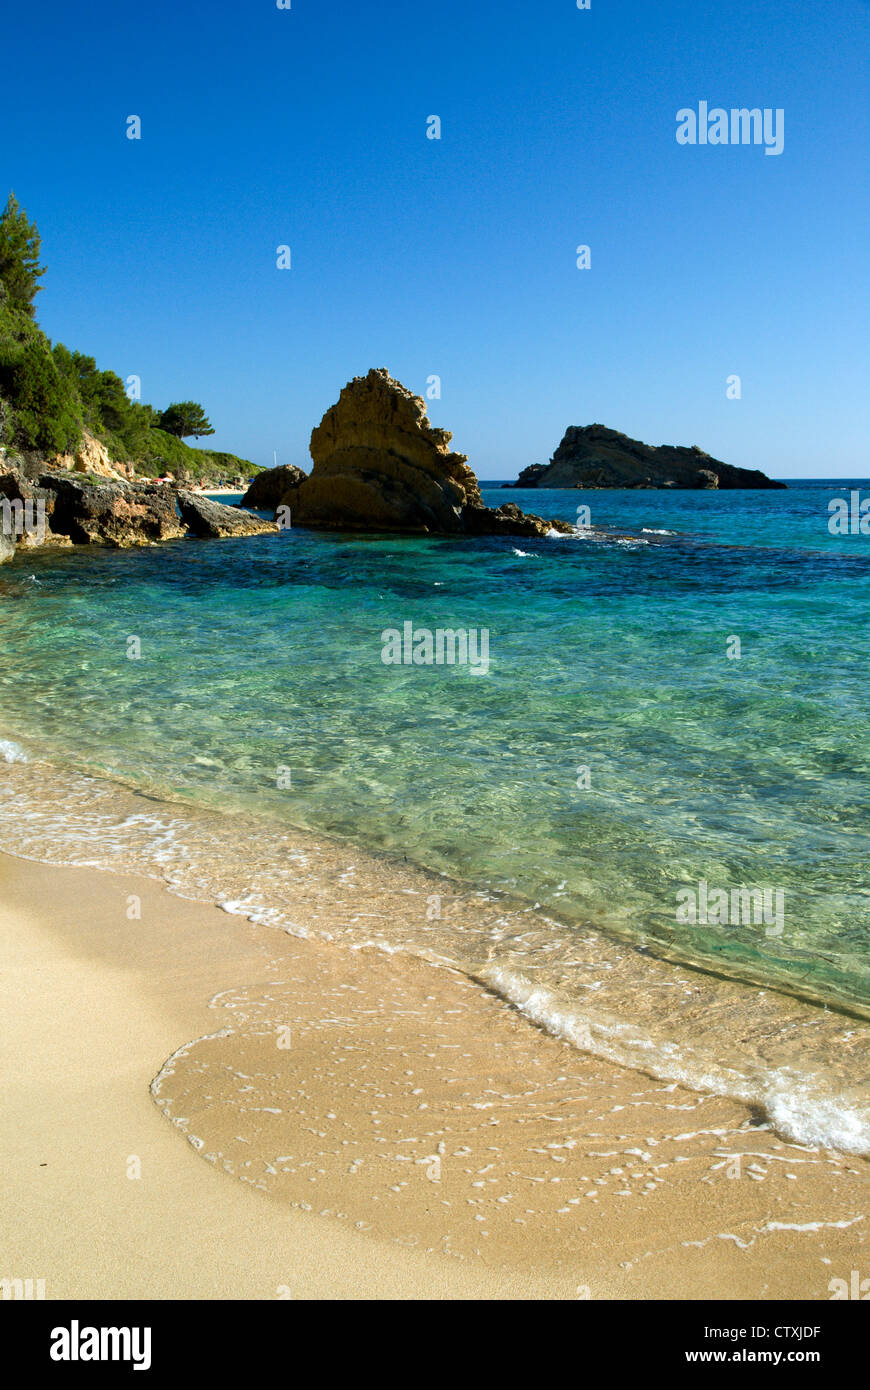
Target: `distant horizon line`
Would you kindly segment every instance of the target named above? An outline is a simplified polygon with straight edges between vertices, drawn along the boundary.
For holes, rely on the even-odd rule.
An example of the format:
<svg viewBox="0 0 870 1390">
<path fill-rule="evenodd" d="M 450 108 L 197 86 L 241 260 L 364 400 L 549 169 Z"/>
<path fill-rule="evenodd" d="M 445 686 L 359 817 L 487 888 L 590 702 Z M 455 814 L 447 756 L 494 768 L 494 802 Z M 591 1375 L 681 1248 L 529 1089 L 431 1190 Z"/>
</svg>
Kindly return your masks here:
<svg viewBox="0 0 870 1390">
<path fill-rule="evenodd" d="M 595 491 L 599 492 L 620 491 L 655 492 L 659 491 L 678 492 L 692 492 L 696 491 L 711 492 L 737 492 L 768 489 L 736 488 L 712 488 L 708 489 L 677 487 L 672 488 L 631 486 L 623 488 L 611 486 L 585 488 L 581 487 L 543 487 L 537 486 L 522 490 L 535 491 Z M 768 477 L 787 483 L 827 483 L 844 484 L 865 483 L 870 487 L 870 475 L 823 475 L 809 476 L 769 474 Z M 504 477 L 487 477 L 477 474 L 478 482 L 482 484 L 491 483 L 515 483 L 516 479 Z M 275 465 L 256 465 L 264 471 L 271 469 Z M 309 461 L 308 468 L 302 471 L 309 471 L 313 465 Z M 303 465 L 294 465 L 301 469 Z"/>
</svg>

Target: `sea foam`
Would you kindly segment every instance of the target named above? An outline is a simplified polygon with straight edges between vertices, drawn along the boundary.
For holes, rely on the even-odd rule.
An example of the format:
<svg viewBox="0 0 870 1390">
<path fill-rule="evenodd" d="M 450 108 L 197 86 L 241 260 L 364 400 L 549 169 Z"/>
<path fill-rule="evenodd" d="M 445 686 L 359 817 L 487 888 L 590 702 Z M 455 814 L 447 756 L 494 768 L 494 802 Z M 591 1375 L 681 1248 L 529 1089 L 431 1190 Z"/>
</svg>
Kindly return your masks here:
<svg viewBox="0 0 870 1390">
<path fill-rule="evenodd" d="M 870 1156 L 870 1109 L 857 1109 L 853 1098 L 828 1093 L 819 1078 L 786 1067 L 772 1073 L 721 1065 L 714 1057 L 706 1057 L 681 1042 L 656 1039 L 625 1021 L 599 1018 L 545 988 L 535 984 L 517 970 L 491 964 L 480 971 L 478 978 L 543 1030 L 591 1054 L 621 1066 L 638 1067 L 661 1080 L 680 1083 L 694 1090 L 726 1095 L 762 1109 L 772 1126 L 784 1137 L 804 1146 L 829 1148 Z"/>
<path fill-rule="evenodd" d="M 23 749 L 16 743 L 10 740 L 0 739 L 0 758 L 7 763 L 26 763 L 28 760 L 27 756 Z"/>
<path fill-rule="evenodd" d="M 582 1051 L 698 1091 L 722 1094 L 761 1109 L 780 1134 L 798 1143 L 870 1155 L 870 1113 L 862 1080 L 868 1048 L 867 1024 L 736 981 L 722 980 L 649 955 L 590 927 L 580 931 L 552 918 L 536 904 L 477 889 L 335 840 L 239 814 L 230 817 L 197 806 L 141 799 L 125 786 L 28 760 L 16 744 L 2 744 L 2 756 L 17 763 L 0 782 L 0 841 L 6 851 L 31 860 L 151 875 L 181 898 L 214 902 L 229 913 L 294 936 L 318 938 L 354 950 L 372 949 L 460 971 L 509 1003 L 534 1024 Z M 441 915 L 430 920 L 420 906 L 435 902 Z M 552 988 L 546 972 L 559 976 L 562 989 Z M 482 964 L 484 943 L 491 954 Z"/>
</svg>

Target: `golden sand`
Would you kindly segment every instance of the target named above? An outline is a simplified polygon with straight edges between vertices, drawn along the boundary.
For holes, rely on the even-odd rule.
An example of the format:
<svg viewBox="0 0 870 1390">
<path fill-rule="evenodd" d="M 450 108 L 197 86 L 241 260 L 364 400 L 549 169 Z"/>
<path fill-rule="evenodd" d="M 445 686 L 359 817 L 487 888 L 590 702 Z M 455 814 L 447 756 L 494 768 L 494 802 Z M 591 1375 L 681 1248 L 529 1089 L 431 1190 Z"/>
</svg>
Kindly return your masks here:
<svg viewBox="0 0 870 1390">
<path fill-rule="evenodd" d="M 593 1058 L 538 1031 L 501 1000 L 461 975 L 398 955 L 300 940 L 205 905 L 181 901 L 150 880 L 80 869 L 56 869 L 0 856 L 4 965 L 2 981 L 4 1107 L 1 1277 L 45 1279 L 47 1297 L 247 1298 L 830 1298 L 829 1281 L 867 1271 L 868 1164 L 862 1159 L 789 1144 L 739 1102 L 693 1092 Z"/>
</svg>

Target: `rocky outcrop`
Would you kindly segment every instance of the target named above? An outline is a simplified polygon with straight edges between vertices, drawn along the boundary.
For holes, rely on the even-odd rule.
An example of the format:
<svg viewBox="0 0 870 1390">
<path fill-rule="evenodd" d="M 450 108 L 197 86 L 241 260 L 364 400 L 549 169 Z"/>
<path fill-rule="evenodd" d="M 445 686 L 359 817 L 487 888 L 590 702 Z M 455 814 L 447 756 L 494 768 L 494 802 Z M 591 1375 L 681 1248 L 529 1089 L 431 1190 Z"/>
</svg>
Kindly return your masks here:
<svg viewBox="0 0 870 1390">
<path fill-rule="evenodd" d="M 535 464 L 528 466 L 520 473 L 516 484 L 504 484 L 503 487 L 532 488 L 537 486 L 538 480 L 547 470 L 547 465 Z"/>
<path fill-rule="evenodd" d="M 430 425 L 423 400 L 392 379 L 386 369 L 373 369 L 367 376 L 354 378 L 342 391 L 338 402 L 328 410 L 311 435 L 312 473 L 282 501 L 291 505 L 294 525 L 334 528 L 449 533 L 463 531 L 463 510 L 470 505 L 482 506 L 478 483 L 464 456 L 450 450 L 451 433 Z"/>
<path fill-rule="evenodd" d="M 174 490 L 160 484 L 88 483 L 71 473 L 43 473 L 38 480 L 38 489 L 50 497 L 48 525 L 52 534 L 68 536 L 75 544 L 97 544 L 121 548 L 150 544 L 180 537 L 185 534 L 176 512 Z"/>
<path fill-rule="evenodd" d="M 57 454 L 52 467 L 65 471 L 74 471 L 117 481 L 123 476 L 113 462 L 106 446 L 85 428 L 77 454 Z"/>
<path fill-rule="evenodd" d="M 12 500 L 24 501 L 33 498 L 38 490 L 28 478 L 16 468 L 7 465 L 4 471 L 0 473 L 0 496 Z"/>
<path fill-rule="evenodd" d="M 43 472 L 34 478 L 22 469 L 0 460 L 0 540 L 4 539 L 2 559 L 9 559 L 16 548 L 69 545 L 102 545 L 119 548 L 153 544 L 190 535 L 198 537 L 244 536 L 276 532 L 275 524 L 233 507 L 221 505 L 189 491 L 177 492 L 174 486 L 150 482 L 88 481 L 75 472 Z"/>
<path fill-rule="evenodd" d="M 552 530 L 564 534 L 574 534 L 575 527 L 561 520 L 547 520 L 534 514 L 524 513 L 516 504 L 508 503 L 494 509 L 484 507 L 467 509 L 464 516 L 466 534 L 546 537 Z"/>
<path fill-rule="evenodd" d="M 15 536 L 6 528 L 0 525 L 0 565 L 1 565 L 12 559 L 15 553 L 16 545 Z"/>
<path fill-rule="evenodd" d="M 290 507 L 294 525 L 333 529 L 442 534 L 544 534 L 552 526 L 570 531 L 566 523 L 547 523 L 538 518 L 524 518 L 518 509 L 493 511 L 483 506 L 478 481 L 465 456 L 450 450 L 451 433 L 429 423 L 424 402 L 381 368 L 351 380 L 311 434 L 312 473 L 297 486 L 287 489 L 279 502 Z"/>
<path fill-rule="evenodd" d="M 265 510 L 275 509 L 283 503 L 286 493 L 300 485 L 307 476 L 303 470 L 293 465 L 283 465 L 270 469 L 265 469 L 256 475 L 239 504 L 243 508 L 251 508 Z"/>
<path fill-rule="evenodd" d="M 714 459 L 696 446 L 650 446 L 599 424 L 583 427 L 570 426 L 548 466 L 535 464 L 522 471 L 517 482 L 505 486 L 521 488 L 682 488 L 686 489 L 785 488 L 786 484 L 771 479 L 759 470 L 742 469 Z"/>
<path fill-rule="evenodd" d="M 276 531 L 275 523 L 264 520 L 236 507 L 232 507 L 212 501 L 200 494 L 182 490 L 178 492 L 178 505 L 183 521 L 194 535 L 201 538 L 215 538 L 247 536 Z"/>
<path fill-rule="evenodd" d="M 54 493 L 40 487 L 17 469 L 8 465 L 0 477 L 0 530 L 12 544 L 4 557 L 9 560 L 15 549 L 27 550 L 50 546 L 59 547 L 73 544 L 67 536 L 55 536 L 48 525 L 54 506 Z"/>
</svg>

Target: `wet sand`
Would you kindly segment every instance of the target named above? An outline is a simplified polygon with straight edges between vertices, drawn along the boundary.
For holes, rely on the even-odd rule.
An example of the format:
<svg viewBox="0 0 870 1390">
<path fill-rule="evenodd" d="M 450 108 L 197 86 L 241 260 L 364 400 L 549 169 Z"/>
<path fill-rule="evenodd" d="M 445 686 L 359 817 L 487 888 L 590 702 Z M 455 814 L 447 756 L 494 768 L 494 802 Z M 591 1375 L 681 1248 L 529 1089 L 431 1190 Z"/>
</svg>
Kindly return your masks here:
<svg viewBox="0 0 870 1390">
<path fill-rule="evenodd" d="M 501 999 L 455 972 L 380 951 L 298 939 L 203 904 L 183 901 L 142 877 L 48 867 L 0 855 L 3 938 L 3 1277 L 45 1278 L 47 1298 L 767 1298 L 828 1299 L 830 1279 L 867 1271 L 868 1164 L 858 1157 L 789 1144 L 740 1102 L 670 1085 L 588 1055 L 539 1031 Z"/>
</svg>

